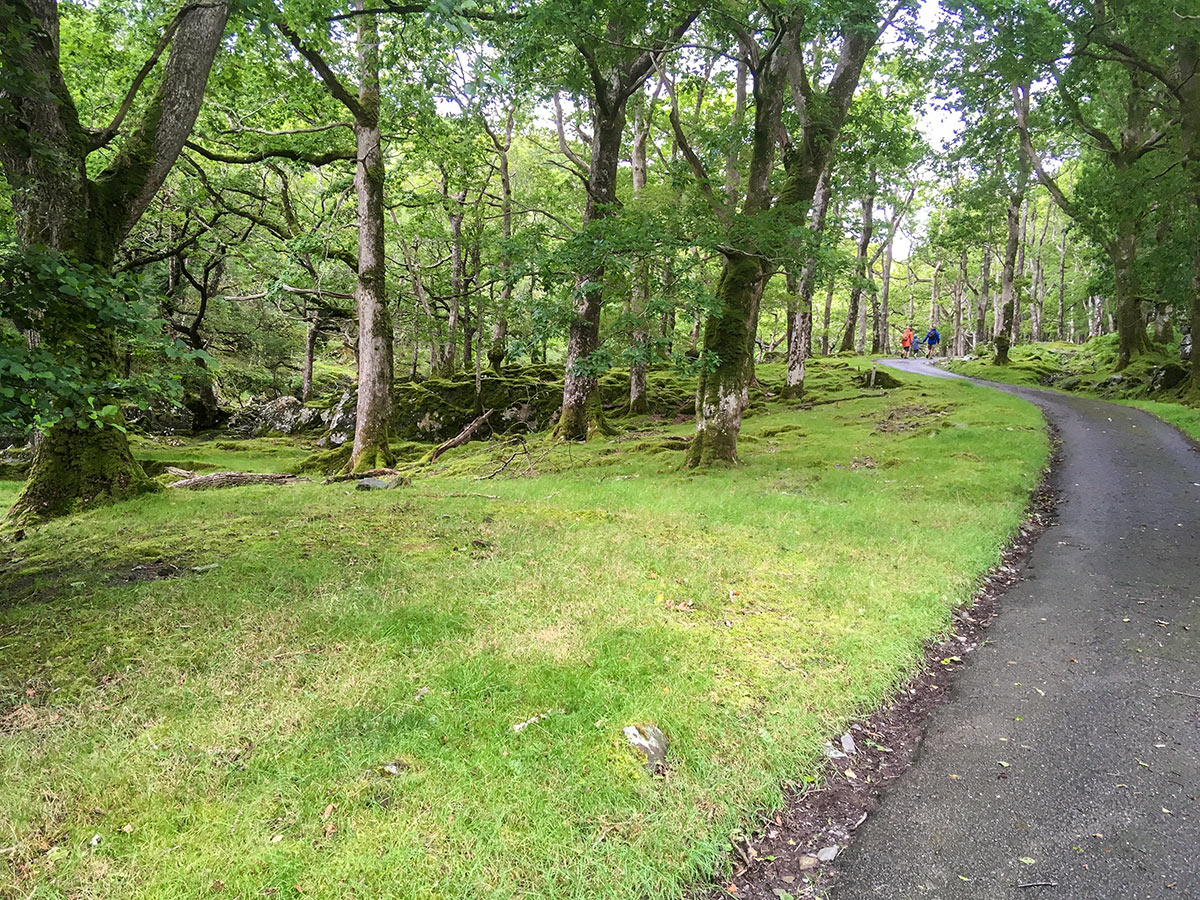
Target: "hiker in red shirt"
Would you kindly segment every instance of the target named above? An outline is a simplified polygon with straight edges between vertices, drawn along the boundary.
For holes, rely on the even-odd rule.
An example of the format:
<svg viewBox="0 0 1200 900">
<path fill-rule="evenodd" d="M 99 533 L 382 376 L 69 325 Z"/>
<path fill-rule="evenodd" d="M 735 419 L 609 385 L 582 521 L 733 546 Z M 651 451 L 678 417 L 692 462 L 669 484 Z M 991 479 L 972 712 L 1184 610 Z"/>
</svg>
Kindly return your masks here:
<svg viewBox="0 0 1200 900">
<path fill-rule="evenodd" d="M 901 340 L 902 354 L 902 358 L 908 358 L 911 354 L 912 344 L 915 336 L 911 326 L 908 326 L 903 333 Z"/>
</svg>

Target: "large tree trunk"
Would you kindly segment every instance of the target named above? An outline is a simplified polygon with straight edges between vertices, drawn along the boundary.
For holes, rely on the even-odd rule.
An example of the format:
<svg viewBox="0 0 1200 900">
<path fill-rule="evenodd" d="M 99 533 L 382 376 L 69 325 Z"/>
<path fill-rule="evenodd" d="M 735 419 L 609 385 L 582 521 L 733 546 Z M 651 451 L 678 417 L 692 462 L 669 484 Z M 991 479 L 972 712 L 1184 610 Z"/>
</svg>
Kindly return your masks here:
<svg viewBox="0 0 1200 900">
<path fill-rule="evenodd" d="M 11 190 L 19 240 L 24 248 L 41 245 L 101 267 L 109 266 L 120 244 L 163 184 L 194 124 L 229 12 L 228 0 L 187 7 L 181 12 L 160 85 L 117 153 L 95 179 L 88 179 L 87 157 L 118 134 L 121 122 L 115 119 L 103 135 L 94 135 L 83 128 L 59 64 L 59 20 L 55 0 L 32 0 L 5 5 L 0 11 L 0 83 L 32 86 L 36 89 L 0 98 L 0 133 L 35 135 L 36 140 L 0 139 L 0 162 Z M 111 427 L 79 429 L 73 421 L 53 426 L 38 442 L 28 479 L 9 515 L 13 521 L 48 518 L 155 489 L 131 454 L 124 432 Z M 118 372 L 117 336 L 99 322 L 88 337 L 87 355 L 94 364 Z M 52 350 L 56 339 L 52 326 L 41 337 Z M 72 341 L 78 340 L 78 329 L 72 329 Z"/>
<path fill-rule="evenodd" d="M 1150 350 L 1142 310 L 1142 301 L 1139 282 L 1135 271 L 1136 253 L 1136 232 L 1134 222 L 1127 217 L 1123 217 L 1118 221 L 1116 235 L 1108 248 L 1114 272 L 1116 315 L 1116 328 L 1118 335 L 1118 356 L 1116 370 L 1120 371 L 1130 364 L 1132 358 Z"/>
<path fill-rule="evenodd" d="M 575 288 L 574 314 L 569 329 L 565 369 L 563 403 L 556 434 L 566 440 L 585 441 L 594 433 L 608 431 L 597 390 L 598 375 L 588 367 L 588 359 L 599 347 L 600 321 L 603 297 L 604 264 L 598 264 L 590 271 L 579 276 Z M 626 100 L 622 98 L 613 103 L 611 97 L 608 102 L 594 104 L 592 154 L 588 183 L 588 196 L 583 217 L 585 229 L 615 213 L 616 181 L 626 114 Z"/>
<path fill-rule="evenodd" d="M 513 291 L 510 244 L 512 236 L 512 192 L 508 153 L 511 148 L 514 128 L 514 111 L 510 108 L 506 117 L 505 137 L 503 141 L 488 128 L 498 153 L 501 188 L 502 237 L 503 247 L 500 268 L 501 277 L 503 282 L 487 356 L 492 369 L 498 373 L 507 354 L 507 314 Z"/>
<path fill-rule="evenodd" d="M 704 331 L 703 355 L 719 360 L 714 371 L 701 371 L 697 395 L 697 429 L 687 461 L 690 466 L 705 466 L 715 462 L 731 463 L 737 461 L 737 442 L 741 421 L 747 368 L 744 361 L 753 307 L 764 283 L 764 271 L 761 257 L 740 255 L 728 251 L 716 290 L 718 311 L 711 314 Z"/>
<path fill-rule="evenodd" d="M 358 17 L 357 50 L 360 73 L 359 102 L 363 114 L 354 123 L 357 151 L 355 183 L 358 208 L 358 268 L 355 294 L 358 320 L 358 393 L 354 444 L 348 467 L 351 472 L 390 466 L 394 460 L 388 446 L 393 375 L 393 335 L 385 288 L 384 184 L 385 173 L 381 146 L 379 78 L 379 40 L 377 20 L 373 15 Z"/>
<path fill-rule="evenodd" d="M 778 219 L 773 228 L 799 225 L 807 219 L 820 177 L 825 169 L 858 84 L 862 66 L 879 33 L 873 22 L 869 26 L 859 10 L 849 14 L 837 63 L 824 90 L 816 94 L 799 62 L 801 57 L 802 16 L 787 21 L 774 44 L 772 54 L 754 74 L 754 118 L 749 169 L 742 212 L 736 219 L 731 237 L 740 236 L 741 226 L 750 226 L 773 206 Z M 723 271 L 717 290 L 718 309 L 708 319 L 705 338 L 705 355 L 717 357 L 717 369 L 702 372 L 697 397 L 697 429 L 689 454 L 689 466 L 737 462 L 737 437 L 741 421 L 755 315 L 770 269 L 752 237 L 748 249 L 724 249 Z M 785 177 L 777 198 L 772 204 L 771 178 L 775 149 L 780 133 L 784 85 L 790 78 L 795 94 L 808 99 L 799 106 L 802 119 L 798 146 L 790 146 L 784 156 Z M 820 110 L 819 116 L 812 116 L 813 106 Z"/>
<path fill-rule="evenodd" d="M 1200 235 L 1200 39 L 1194 33 L 1180 36 L 1180 108 L 1181 142 L 1190 195 L 1190 223 L 1193 235 Z M 1192 346 L 1190 361 L 1190 390 L 1194 397 L 1200 397 L 1200 241 L 1196 241 L 1194 248 L 1190 327 Z"/>
</svg>

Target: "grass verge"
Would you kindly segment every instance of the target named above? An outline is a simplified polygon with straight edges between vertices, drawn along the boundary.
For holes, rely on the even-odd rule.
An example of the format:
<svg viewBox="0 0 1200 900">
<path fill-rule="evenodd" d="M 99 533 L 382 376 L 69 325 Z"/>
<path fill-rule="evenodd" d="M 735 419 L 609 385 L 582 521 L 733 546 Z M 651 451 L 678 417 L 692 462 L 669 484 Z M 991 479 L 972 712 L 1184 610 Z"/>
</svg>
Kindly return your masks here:
<svg viewBox="0 0 1200 900">
<path fill-rule="evenodd" d="M 0 896 L 145 898 L 244 897 L 581 898 L 678 897 L 722 868 L 729 840 L 755 811 L 779 804 L 783 786 L 815 778 L 824 737 L 881 701 L 918 661 L 923 641 L 942 630 L 1018 523 L 1048 453 L 1038 411 L 1015 398 L 964 383 L 915 378 L 884 396 L 857 396 L 831 368 L 820 375 L 843 401 L 803 410 L 777 402 L 765 403 L 745 424 L 742 467 L 696 474 L 680 470 L 689 424 L 653 424 L 588 446 L 483 443 L 455 450 L 408 488 L 370 494 L 318 484 L 155 495 L 44 526 L 13 547 L 0 587 Z M 623 742 L 624 725 L 657 723 L 672 740 L 665 775 L 649 777 Z M 179 445 L 178 458 L 197 459 L 201 449 Z"/>
<path fill-rule="evenodd" d="M 953 360 L 947 366 L 948 370 L 967 376 L 1021 386 L 1044 387 L 1082 394 L 1143 409 L 1174 426 L 1196 440 L 1200 440 L 1200 409 L 1184 404 L 1188 398 L 1179 396 L 1180 388 L 1154 389 L 1155 375 L 1167 367 L 1182 371 L 1177 358 L 1159 351 L 1138 358 L 1120 374 L 1112 372 L 1116 362 L 1116 334 L 1101 337 L 1082 345 L 1051 343 L 1018 345 L 1011 349 L 1009 366 L 995 366 L 990 355 L 968 360 Z"/>
</svg>

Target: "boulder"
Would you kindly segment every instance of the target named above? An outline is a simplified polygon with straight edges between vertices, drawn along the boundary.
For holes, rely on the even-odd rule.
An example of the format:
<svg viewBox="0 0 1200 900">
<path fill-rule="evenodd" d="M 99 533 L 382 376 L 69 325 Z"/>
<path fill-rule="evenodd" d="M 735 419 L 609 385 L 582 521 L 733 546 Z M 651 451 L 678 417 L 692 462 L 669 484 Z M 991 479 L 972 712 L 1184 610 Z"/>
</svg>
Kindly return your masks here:
<svg viewBox="0 0 1200 900">
<path fill-rule="evenodd" d="M 404 476 L 398 476 L 391 481 L 387 481 L 377 477 L 370 477 L 364 478 L 358 481 L 355 486 L 355 490 L 360 491 L 367 491 L 388 490 L 409 485 L 412 481 Z"/>
<path fill-rule="evenodd" d="M 300 429 L 301 415 L 305 406 L 294 396 L 283 396 L 264 404 L 257 410 L 257 422 L 253 430 L 254 436 L 275 435 L 291 435 Z"/>
<path fill-rule="evenodd" d="M 323 423 L 328 430 L 328 434 L 318 442 L 319 446 L 327 448 L 339 447 L 351 440 L 354 436 L 357 407 L 357 393 L 355 388 L 345 390 L 336 405 L 328 411 Z"/>
<path fill-rule="evenodd" d="M 1188 369 L 1181 365 L 1173 363 L 1168 363 L 1152 371 L 1150 386 L 1152 392 L 1172 390 L 1188 378 Z"/>
</svg>

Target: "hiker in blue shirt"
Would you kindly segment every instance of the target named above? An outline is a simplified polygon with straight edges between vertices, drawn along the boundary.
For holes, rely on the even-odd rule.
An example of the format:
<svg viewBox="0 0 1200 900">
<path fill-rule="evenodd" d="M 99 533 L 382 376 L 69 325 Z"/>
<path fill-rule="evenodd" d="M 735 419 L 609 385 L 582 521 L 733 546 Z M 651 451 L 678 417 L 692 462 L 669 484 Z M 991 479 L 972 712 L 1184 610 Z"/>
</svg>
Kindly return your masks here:
<svg viewBox="0 0 1200 900">
<path fill-rule="evenodd" d="M 924 342 L 927 346 L 926 358 L 932 358 L 934 352 L 934 348 L 940 343 L 940 336 L 937 330 L 936 326 L 931 326 L 925 337 Z"/>
</svg>

